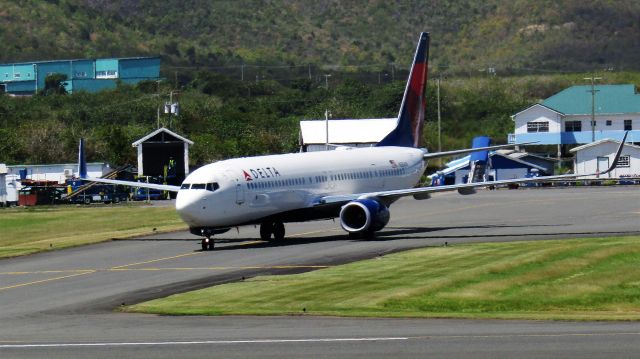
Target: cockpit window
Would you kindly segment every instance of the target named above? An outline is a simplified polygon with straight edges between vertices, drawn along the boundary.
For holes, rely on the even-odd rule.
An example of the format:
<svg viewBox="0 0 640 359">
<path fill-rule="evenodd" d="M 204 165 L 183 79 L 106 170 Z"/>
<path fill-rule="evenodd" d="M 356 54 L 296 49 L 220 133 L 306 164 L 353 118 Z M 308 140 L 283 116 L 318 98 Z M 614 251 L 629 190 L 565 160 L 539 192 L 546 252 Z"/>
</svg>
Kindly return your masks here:
<svg viewBox="0 0 640 359">
<path fill-rule="evenodd" d="M 207 190 L 212 192 L 215 191 L 220 188 L 219 184 L 215 182 L 211 182 L 213 183 L 195 183 L 191 184 L 185 183 L 181 185 L 180 189 L 186 189 Z"/>
</svg>

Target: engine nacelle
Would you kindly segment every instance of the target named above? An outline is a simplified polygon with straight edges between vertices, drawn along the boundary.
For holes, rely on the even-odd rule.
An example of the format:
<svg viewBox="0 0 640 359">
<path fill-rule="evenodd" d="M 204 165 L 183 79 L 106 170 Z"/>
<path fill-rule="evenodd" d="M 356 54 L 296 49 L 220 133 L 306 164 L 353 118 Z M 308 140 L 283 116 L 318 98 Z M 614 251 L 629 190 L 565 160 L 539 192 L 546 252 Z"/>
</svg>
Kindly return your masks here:
<svg viewBox="0 0 640 359">
<path fill-rule="evenodd" d="M 388 209 L 384 204 L 372 199 L 360 199 L 349 202 L 342 207 L 340 213 L 340 222 L 343 229 L 350 233 L 359 233 L 367 231 L 376 231 L 380 230 L 386 226 L 390 218 L 390 213 Z"/>
</svg>

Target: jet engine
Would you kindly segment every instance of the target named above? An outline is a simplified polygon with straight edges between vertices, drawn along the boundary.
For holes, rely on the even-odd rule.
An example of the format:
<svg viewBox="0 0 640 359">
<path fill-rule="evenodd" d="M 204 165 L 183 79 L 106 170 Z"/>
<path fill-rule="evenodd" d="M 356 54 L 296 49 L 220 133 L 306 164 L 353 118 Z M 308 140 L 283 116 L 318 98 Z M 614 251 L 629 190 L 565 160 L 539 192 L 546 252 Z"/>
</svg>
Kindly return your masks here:
<svg viewBox="0 0 640 359">
<path fill-rule="evenodd" d="M 372 199 L 360 199 L 349 202 L 342 207 L 340 213 L 340 222 L 343 229 L 350 233 L 358 233 L 373 232 L 381 230 L 389 221 L 390 217 L 390 213 L 388 209 L 384 204 Z"/>
</svg>

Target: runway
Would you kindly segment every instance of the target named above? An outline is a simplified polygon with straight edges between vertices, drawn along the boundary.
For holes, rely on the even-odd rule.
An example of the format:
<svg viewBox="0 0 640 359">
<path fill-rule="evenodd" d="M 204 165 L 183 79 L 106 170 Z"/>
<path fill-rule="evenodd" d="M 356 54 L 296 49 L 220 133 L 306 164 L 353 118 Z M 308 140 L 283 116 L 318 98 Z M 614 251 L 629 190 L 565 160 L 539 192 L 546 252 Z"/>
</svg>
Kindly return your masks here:
<svg viewBox="0 0 640 359">
<path fill-rule="evenodd" d="M 199 239 L 185 232 L 159 235 L 131 240 L 122 240 L 0 261 L 0 357 L 131 357 L 189 357 L 210 356 L 215 353 L 231 357 L 269 357 L 296 356 L 331 357 L 374 356 L 490 357 L 512 355 L 522 357 L 560 356 L 573 357 L 631 356 L 640 349 L 640 325 L 635 323 L 595 323 L 439 320 L 364 319 L 297 317 L 164 317 L 118 313 L 113 310 L 119 306 L 187 290 L 269 273 L 292 273 L 317 269 L 412 248 L 447 245 L 469 242 L 503 241 L 640 234 L 640 192 L 637 187 L 608 187 L 482 191 L 472 196 L 461 196 L 454 193 L 439 194 L 426 201 L 403 199 L 391 207 L 391 224 L 373 241 L 348 240 L 336 220 L 288 225 L 285 244 L 277 246 L 257 241 L 257 229 L 249 227 L 220 236 L 217 251 L 199 252 Z"/>
</svg>

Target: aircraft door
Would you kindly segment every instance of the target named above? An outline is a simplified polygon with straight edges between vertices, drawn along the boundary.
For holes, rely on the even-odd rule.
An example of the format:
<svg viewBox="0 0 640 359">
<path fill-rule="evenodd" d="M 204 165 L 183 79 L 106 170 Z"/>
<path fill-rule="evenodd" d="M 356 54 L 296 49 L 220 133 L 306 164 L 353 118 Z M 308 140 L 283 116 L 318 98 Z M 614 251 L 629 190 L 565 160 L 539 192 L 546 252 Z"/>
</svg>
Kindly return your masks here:
<svg viewBox="0 0 640 359">
<path fill-rule="evenodd" d="M 236 204 L 240 205 L 244 203 L 245 201 L 245 197 L 243 183 L 235 174 L 234 171 L 230 170 L 226 170 L 225 172 L 225 176 L 230 180 L 235 182 L 235 200 Z"/>
<path fill-rule="evenodd" d="M 243 204 L 245 200 L 244 195 L 244 191 L 243 184 L 236 180 L 236 203 L 239 205 Z"/>
</svg>

